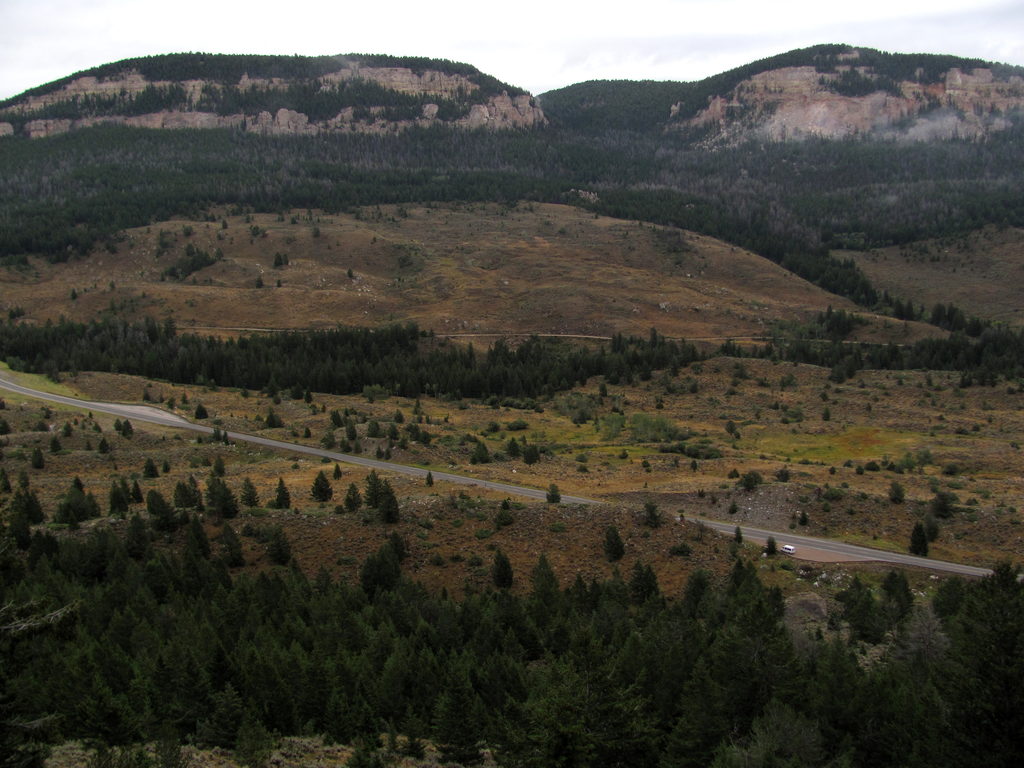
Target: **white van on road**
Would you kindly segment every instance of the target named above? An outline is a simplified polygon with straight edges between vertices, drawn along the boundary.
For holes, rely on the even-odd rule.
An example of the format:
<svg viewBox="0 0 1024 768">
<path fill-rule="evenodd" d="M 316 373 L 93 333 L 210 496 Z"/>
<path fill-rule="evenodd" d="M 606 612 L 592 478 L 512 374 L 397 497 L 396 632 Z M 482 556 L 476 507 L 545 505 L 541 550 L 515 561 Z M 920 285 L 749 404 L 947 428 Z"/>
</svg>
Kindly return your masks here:
<svg viewBox="0 0 1024 768">
<path fill-rule="evenodd" d="M 785 544 L 780 547 L 782 553 L 790 555 L 795 554 L 796 550 L 795 546 L 790 544 Z"/>
</svg>

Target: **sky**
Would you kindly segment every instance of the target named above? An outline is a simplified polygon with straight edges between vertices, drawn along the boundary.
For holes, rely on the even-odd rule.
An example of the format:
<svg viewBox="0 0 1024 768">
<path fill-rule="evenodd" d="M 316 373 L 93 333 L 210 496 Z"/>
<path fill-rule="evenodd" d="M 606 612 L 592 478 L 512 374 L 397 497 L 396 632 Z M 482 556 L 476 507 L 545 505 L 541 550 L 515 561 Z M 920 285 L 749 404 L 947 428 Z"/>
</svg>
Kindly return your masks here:
<svg viewBox="0 0 1024 768">
<path fill-rule="evenodd" d="M 697 80 L 761 58 L 820 43 L 845 43 L 893 52 L 944 53 L 1024 65 L 1024 0 L 860 0 L 826 3 L 816 0 L 637 0 L 611 3 L 604 0 L 516 0 L 504 4 L 475 0 L 181 0 L 165 3 L 148 0 L 0 0 L 0 100 L 89 67 L 131 57 L 180 52 L 299 54 L 377 53 L 443 58 L 469 63 L 482 71 L 536 94 L 591 79 Z"/>
</svg>

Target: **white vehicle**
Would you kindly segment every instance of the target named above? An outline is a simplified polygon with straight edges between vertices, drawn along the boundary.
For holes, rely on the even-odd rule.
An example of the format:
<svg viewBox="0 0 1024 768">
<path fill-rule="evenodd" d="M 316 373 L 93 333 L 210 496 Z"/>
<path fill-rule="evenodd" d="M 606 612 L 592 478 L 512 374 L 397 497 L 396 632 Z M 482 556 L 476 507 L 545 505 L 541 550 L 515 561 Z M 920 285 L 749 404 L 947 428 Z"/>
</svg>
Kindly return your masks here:
<svg viewBox="0 0 1024 768">
<path fill-rule="evenodd" d="M 781 552 L 790 555 L 795 554 L 796 550 L 795 546 L 790 544 L 786 544 L 781 546 Z"/>
</svg>

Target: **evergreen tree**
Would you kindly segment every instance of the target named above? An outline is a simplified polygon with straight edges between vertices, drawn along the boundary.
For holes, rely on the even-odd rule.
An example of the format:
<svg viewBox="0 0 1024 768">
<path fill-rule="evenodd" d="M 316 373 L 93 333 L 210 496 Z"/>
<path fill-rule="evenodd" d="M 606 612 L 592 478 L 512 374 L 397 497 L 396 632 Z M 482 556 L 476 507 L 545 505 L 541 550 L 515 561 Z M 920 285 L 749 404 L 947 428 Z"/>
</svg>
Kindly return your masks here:
<svg viewBox="0 0 1024 768">
<path fill-rule="evenodd" d="M 481 705 L 464 670 L 460 664 L 449 676 L 449 680 L 434 706 L 434 725 L 433 730 L 442 761 L 467 765 L 476 765 L 482 758 L 479 747 L 483 734 L 481 724 L 484 718 Z"/>
<path fill-rule="evenodd" d="M 130 557 L 139 561 L 147 560 L 150 553 L 150 532 L 140 515 L 134 514 L 130 519 L 125 539 L 125 549 Z"/>
<path fill-rule="evenodd" d="M 151 479 L 159 476 L 158 469 L 154 461 L 151 457 L 147 457 L 145 461 L 142 473 L 143 477 Z"/>
<path fill-rule="evenodd" d="M 290 561 L 292 556 L 290 544 L 283 530 L 280 526 L 274 526 L 271 530 L 267 546 L 267 553 L 273 563 L 280 565 L 287 565 Z"/>
<path fill-rule="evenodd" d="M 190 515 L 186 543 L 186 553 L 194 558 L 203 559 L 209 559 L 211 553 L 209 541 L 202 524 L 198 516 Z"/>
<path fill-rule="evenodd" d="M 610 562 L 616 562 L 622 558 L 625 550 L 623 542 L 616 526 L 612 525 L 606 528 L 604 540 L 604 552 L 606 559 Z"/>
<path fill-rule="evenodd" d="M 99 506 L 94 496 L 86 493 L 73 483 L 61 499 L 54 517 L 55 522 L 75 527 L 81 522 L 99 516 Z"/>
<path fill-rule="evenodd" d="M 333 496 L 333 490 L 330 482 L 324 472 L 320 471 L 316 476 L 312 484 L 310 493 L 313 499 L 322 503 L 329 501 Z"/>
<path fill-rule="evenodd" d="M 258 506 L 260 501 L 257 490 L 250 478 L 246 477 L 243 480 L 240 495 L 240 500 L 242 504 L 248 508 L 253 508 Z"/>
<path fill-rule="evenodd" d="M 927 535 L 924 526 L 921 522 L 916 522 L 912 530 L 909 548 L 910 553 L 916 555 L 923 557 L 927 557 L 929 548 Z"/>
<path fill-rule="evenodd" d="M 537 463 L 540 458 L 540 453 L 538 448 L 533 445 L 528 445 L 523 448 L 522 457 L 525 464 L 530 465 Z"/>
<path fill-rule="evenodd" d="M 650 599 L 660 595 L 660 589 L 656 575 L 650 565 L 646 565 L 637 561 L 634 566 L 629 584 L 630 600 L 636 605 L 642 605 Z"/>
<path fill-rule="evenodd" d="M 372 597 L 379 591 L 389 591 L 395 588 L 399 582 L 401 571 L 399 559 L 391 545 L 385 545 L 365 559 L 360 569 L 360 585 L 367 596 Z"/>
<path fill-rule="evenodd" d="M 559 504 L 561 501 L 561 494 L 556 484 L 550 484 L 546 494 L 546 501 L 550 504 Z"/>
<path fill-rule="evenodd" d="M 38 524 L 44 521 L 43 509 L 35 492 L 26 486 L 19 486 L 9 504 L 8 513 L 12 516 L 21 516 L 31 525 Z"/>
<path fill-rule="evenodd" d="M 493 584 L 500 589 L 507 589 L 511 587 L 513 582 L 513 570 L 510 562 L 507 556 L 503 553 L 501 549 L 497 549 L 495 553 L 491 572 Z"/>
<path fill-rule="evenodd" d="M 275 498 L 273 507 L 277 509 L 291 509 L 291 504 L 290 495 L 286 487 L 282 478 L 280 478 L 276 489 Z"/>
<path fill-rule="evenodd" d="M 232 568 L 244 566 L 245 563 L 241 541 L 229 523 L 224 524 L 219 540 L 222 550 L 221 555 L 224 562 L 227 566 Z"/>
<path fill-rule="evenodd" d="M 179 526 L 179 518 L 174 509 L 157 490 L 150 490 L 146 497 L 146 508 L 152 525 L 155 530 L 163 532 L 174 532 Z"/>
<path fill-rule="evenodd" d="M 383 485 L 381 480 L 375 470 L 371 470 L 368 474 L 365 480 L 365 488 L 364 499 L 366 504 L 371 507 L 377 507 L 381 501 L 383 490 Z"/>
<path fill-rule="evenodd" d="M 400 517 L 400 508 L 396 496 L 389 483 L 386 480 L 382 482 L 383 488 L 381 498 L 377 508 L 381 521 L 386 524 L 393 524 L 398 522 Z"/>
<path fill-rule="evenodd" d="M 127 489 L 126 484 L 123 479 L 119 482 L 113 480 L 109 493 L 109 510 L 108 514 L 112 517 L 123 518 L 127 515 L 130 507 L 130 493 Z"/>
<path fill-rule="evenodd" d="M 479 464 L 490 463 L 491 457 L 486 445 L 482 440 L 478 440 L 475 444 L 473 451 L 471 452 L 470 461 L 471 464 Z"/>
<path fill-rule="evenodd" d="M 206 507 L 217 520 L 235 518 L 238 514 L 238 503 L 233 493 L 224 481 L 216 475 L 211 475 L 207 483 L 206 492 Z"/>
<path fill-rule="evenodd" d="M 173 495 L 173 506 L 179 509 L 202 509 L 201 495 L 194 477 L 190 476 L 188 481 L 177 481 Z"/>
<path fill-rule="evenodd" d="M 213 695 L 209 718 L 200 721 L 196 733 L 197 742 L 204 746 L 231 749 L 235 748 L 239 730 L 239 725 L 243 718 L 244 709 L 242 699 L 229 681 L 223 690 Z"/>
<path fill-rule="evenodd" d="M 344 500 L 344 507 L 347 512 L 352 513 L 356 512 L 362 504 L 362 497 L 355 483 L 350 483 L 347 490 Z"/>
</svg>

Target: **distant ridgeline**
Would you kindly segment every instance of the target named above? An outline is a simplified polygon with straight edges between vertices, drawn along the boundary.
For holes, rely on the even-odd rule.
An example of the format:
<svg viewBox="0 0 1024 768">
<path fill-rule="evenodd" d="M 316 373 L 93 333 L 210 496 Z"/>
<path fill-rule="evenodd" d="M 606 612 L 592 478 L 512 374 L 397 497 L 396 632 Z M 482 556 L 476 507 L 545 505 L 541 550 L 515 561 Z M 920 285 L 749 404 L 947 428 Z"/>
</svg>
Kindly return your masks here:
<svg viewBox="0 0 1024 768">
<path fill-rule="evenodd" d="M 470 126 L 542 123 L 544 117 L 524 91 L 501 82 L 467 64 L 422 58 L 375 55 L 349 55 L 320 57 L 192 54 L 176 54 L 123 60 L 78 73 L 0 102 L 0 120 L 10 125 L 10 132 L 36 138 L 110 122 L 149 128 L 241 128 L 260 132 L 305 134 L 334 131 L 382 129 L 419 121 L 462 122 Z"/>
<path fill-rule="evenodd" d="M 271 212 L 311 208 L 330 213 L 389 203 L 534 200 L 579 205 L 600 214 L 685 228 L 752 250 L 828 290 L 870 307 L 881 298 L 854 262 L 831 253 L 955 236 L 986 226 L 1024 226 L 1024 120 L 1024 69 L 947 56 L 898 55 L 830 44 L 786 53 L 694 83 L 592 81 L 542 95 L 544 112 L 529 95 L 461 63 L 378 56 L 294 57 L 187 54 L 128 60 L 70 76 L 0 104 L 0 125 L 11 135 L 0 139 L 0 265 L 23 265 L 32 254 L 56 261 L 87 255 L 97 246 L 116 249 L 120 230 L 180 216 L 207 219 L 223 210 Z M 476 126 L 525 130 L 464 130 Z M 202 128 L 222 130 L 155 130 L 151 128 Z"/>
<path fill-rule="evenodd" d="M 895 54 L 835 43 L 796 50 L 757 61 L 696 82 L 592 81 L 545 93 L 540 97 L 547 116 L 557 125 L 587 131 L 597 127 L 636 130 L 682 129 L 695 139 L 723 133 L 729 138 L 757 138 L 790 139 L 817 136 L 833 138 L 874 134 L 915 138 L 976 138 L 1007 127 L 1024 106 L 1024 68 L 947 55 Z M 957 118 L 932 127 L 932 135 L 915 135 L 912 129 L 919 118 L 946 111 Z M 791 124 L 783 135 L 771 118 L 781 110 Z M 800 115 L 789 115 L 790 104 Z"/>
</svg>

